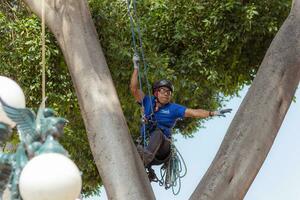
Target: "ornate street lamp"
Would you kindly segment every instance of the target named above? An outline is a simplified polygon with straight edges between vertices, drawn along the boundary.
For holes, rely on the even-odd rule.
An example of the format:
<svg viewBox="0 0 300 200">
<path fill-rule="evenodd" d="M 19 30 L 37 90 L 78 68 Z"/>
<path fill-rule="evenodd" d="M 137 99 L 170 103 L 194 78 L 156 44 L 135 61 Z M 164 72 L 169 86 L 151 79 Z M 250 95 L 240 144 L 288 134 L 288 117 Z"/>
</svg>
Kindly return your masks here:
<svg viewBox="0 0 300 200">
<path fill-rule="evenodd" d="M 22 89 L 12 80 L 0 75 L 0 142 L 5 142 L 10 135 L 12 128 L 16 125 L 20 140 L 15 153 L 0 153 L 0 175 L 2 176 L 0 182 L 0 200 L 5 186 L 10 190 L 10 200 L 75 200 L 80 194 L 82 182 L 80 173 L 77 167 L 68 157 L 67 151 L 59 144 L 58 139 L 62 136 L 64 127 L 67 122 L 65 118 L 56 117 L 52 109 L 41 106 L 38 111 L 37 115 L 31 110 L 25 107 L 25 98 Z"/>
</svg>

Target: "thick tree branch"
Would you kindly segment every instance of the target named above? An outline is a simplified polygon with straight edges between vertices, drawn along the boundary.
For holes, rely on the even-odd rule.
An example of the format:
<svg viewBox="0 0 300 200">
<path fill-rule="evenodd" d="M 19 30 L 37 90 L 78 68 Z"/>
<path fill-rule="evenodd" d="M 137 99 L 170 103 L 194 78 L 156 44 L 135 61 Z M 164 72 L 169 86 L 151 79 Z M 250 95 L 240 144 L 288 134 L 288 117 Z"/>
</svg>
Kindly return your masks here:
<svg viewBox="0 0 300 200">
<path fill-rule="evenodd" d="M 54 34 L 62 50 L 70 72 L 77 95 L 88 135 L 90 144 L 98 170 L 102 178 L 109 199 L 128 199 L 132 200 L 155 199 L 149 182 L 130 136 L 127 126 L 115 89 L 105 58 L 98 40 L 98 36 L 89 11 L 86 0 L 46 0 L 46 23 Z M 31 9 L 40 17 L 41 12 L 41 0 L 24 0 Z"/>
<path fill-rule="evenodd" d="M 296 0 L 289 16 L 286 20 L 277 34 L 268 50 L 257 74 L 251 86 L 229 128 L 218 152 L 213 162 L 203 178 L 190 198 L 192 200 L 242 200 L 262 165 L 273 143 L 287 111 L 289 107 L 300 79 L 300 23 L 299 0 Z"/>
</svg>

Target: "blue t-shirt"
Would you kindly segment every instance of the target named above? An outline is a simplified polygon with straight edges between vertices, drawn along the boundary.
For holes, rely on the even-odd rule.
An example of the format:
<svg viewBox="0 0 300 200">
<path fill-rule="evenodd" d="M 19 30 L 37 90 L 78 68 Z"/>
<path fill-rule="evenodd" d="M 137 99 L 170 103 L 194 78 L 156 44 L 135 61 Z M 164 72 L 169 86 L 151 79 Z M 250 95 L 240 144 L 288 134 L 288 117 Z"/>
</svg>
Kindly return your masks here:
<svg viewBox="0 0 300 200">
<path fill-rule="evenodd" d="M 158 111 L 154 113 L 154 118 L 153 120 L 157 123 L 157 127 L 161 129 L 165 136 L 169 138 L 171 137 L 171 130 L 175 125 L 177 120 L 184 117 L 185 113 L 186 107 L 178 104 L 173 103 L 169 103 L 165 105 L 161 107 L 160 107 Z M 149 119 L 151 118 L 152 110 L 154 111 L 155 107 L 155 97 L 151 96 L 145 96 L 143 100 L 144 112 L 146 118 Z M 144 133 L 143 129 L 142 131 L 142 135 Z"/>
</svg>

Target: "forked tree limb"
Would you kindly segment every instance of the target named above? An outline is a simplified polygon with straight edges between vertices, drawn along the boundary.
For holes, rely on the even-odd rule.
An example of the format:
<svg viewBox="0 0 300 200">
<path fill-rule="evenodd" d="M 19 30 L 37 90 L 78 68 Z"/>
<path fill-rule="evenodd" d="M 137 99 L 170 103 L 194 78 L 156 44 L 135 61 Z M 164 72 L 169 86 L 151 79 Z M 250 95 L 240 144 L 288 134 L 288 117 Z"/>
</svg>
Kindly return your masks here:
<svg viewBox="0 0 300 200">
<path fill-rule="evenodd" d="M 61 48 L 68 66 L 76 92 L 87 132 L 89 141 L 95 162 L 102 179 L 109 199 L 125 200 L 138 200 L 155 199 L 153 192 L 140 159 L 131 138 L 107 64 L 101 47 L 99 42 L 97 33 L 90 14 L 86 0 L 45 0 L 46 24 L 54 34 Z M 23 0 L 34 13 L 41 17 L 41 0 Z"/>
<path fill-rule="evenodd" d="M 300 0 L 294 0 L 291 12 L 272 42 L 266 54 L 255 78 L 247 94 L 239 108 L 229 128 L 218 152 L 211 165 L 189 200 L 242 200 L 261 167 L 273 143 L 291 103 L 300 79 Z"/>
</svg>

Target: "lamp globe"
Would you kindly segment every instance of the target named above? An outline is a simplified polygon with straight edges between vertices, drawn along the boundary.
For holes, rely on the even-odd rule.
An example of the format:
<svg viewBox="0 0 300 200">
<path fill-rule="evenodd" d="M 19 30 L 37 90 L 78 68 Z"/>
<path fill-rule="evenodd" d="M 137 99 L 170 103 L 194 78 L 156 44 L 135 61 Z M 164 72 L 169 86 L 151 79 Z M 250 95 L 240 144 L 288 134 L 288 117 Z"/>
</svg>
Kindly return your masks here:
<svg viewBox="0 0 300 200">
<path fill-rule="evenodd" d="M 13 107 L 20 108 L 25 108 L 25 96 L 22 89 L 21 88 L 15 81 L 9 78 L 4 76 L 0 76 L 0 96 L 4 102 Z M 1 106 L 1 102 L 0 104 Z"/>
<path fill-rule="evenodd" d="M 76 165 L 70 159 L 65 156 L 61 154 L 55 153 L 46 153 L 35 157 L 28 162 L 24 168 L 21 174 L 19 183 L 19 187 L 21 195 L 24 200 L 74 200 L 80 196 L 82 182 L 80 173 Z"/>
</svg>

